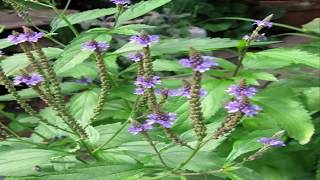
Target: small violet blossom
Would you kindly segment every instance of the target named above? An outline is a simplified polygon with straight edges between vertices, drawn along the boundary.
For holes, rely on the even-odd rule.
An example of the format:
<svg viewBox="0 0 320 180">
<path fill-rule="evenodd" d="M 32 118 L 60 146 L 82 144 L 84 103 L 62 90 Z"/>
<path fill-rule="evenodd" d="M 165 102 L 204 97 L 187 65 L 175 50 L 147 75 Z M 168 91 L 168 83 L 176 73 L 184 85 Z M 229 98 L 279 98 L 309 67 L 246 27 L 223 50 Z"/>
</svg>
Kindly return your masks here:
<svg viewBox="0 0 320 180">
<path fill-rule="evenodd" d="M 265 145 L 271 146 L 278 147 L 286 146 L 284 142 L 278 139 L 274 138 L 270 137 L 272 138 L 265 137 L 263 137 L 258 140 L 257 141 Z"/>
<path fill-rule="evenodd" d="M 240 99 L 240 101 L 232 101 L 228 103 L 227 104 L 225 107 L 228 111 L 230 113 L 241 112 L 245 114 L 246 116 L 251 117 L 252 117 L 258 114 L 258 112 L 262 110 L 263 109 L 259 106 L 251 104 L 247 104 L 243 103 Z"/>
<path fill-rule="evenodd" d="M 184 86 L 178 89 L 163 90 L 159 89 L 155 91 L 158 94 L 164 94 L 172 97 L 176 97 L 180 96 L 190 98 L 191 96 L 191 87 L 189 86 Z M 200 97 L 204 97 L 207 93 L 207 91 L 205 89 L 201 88 L 199 93 Z"/>
<path fill-rule="evenodd" d="M 209 70 L 209 69 L 213 67 L 218 66 L 218 64 L 212 60 L 214 60 L 214 57 L 208 56 L 202 56 L 202 58 L 198 58 L 194 59 L 190 57 L 188 58 L 184 58 L 179 61 L 182 66 L 189 68 L 191 68 L 195 71 L 201 72 L 202 73 Z"/>
<path fill-rule="evenodd" d="M 40 32 L 25 32 L 27 33 L 13 34 L 8 36 L 7 39 L 7 40 L 13 44 L 19 44 L 25 42 L 34 42 L 32 43 L 36 42 L 44 36 L 44 33 Z"/>
<path fill-rule="evenodd" d="M 257 89 L 253 87 L 241 87 L 238 85 L 232 85 L 225 91 L 227 92 L 231 95 L 235 96 L 237 99 L 241 99 L 244 96 L 249 97 L 249 98 L 254 96 L 257 92 Z"/>
<path fill-rule="evenodd" d="M 130 42 L 134 42 L 139 44 L 143 46 L 144 47 L 150 46 L 152 44 L 150 43 L 158 42 L 159 40 L 159 36 L 155 35 L 152 35 L 143 34 L 139 35 L 135 35 L 130 37 Z"/>
<path fill-rule="evenodd" d="M 138 76 L 136 81 L 135 84 L 135 85 L 140 86 L 144 88 L 152 88 L 156 86 L 157 84 L 161 84 L 161 81 L 159 76 L 152 76 L 151 79 L 146 79 L 142 76 Z"/>
<path fill-rule="evenodd" d="M 149 124 L 154 124 L 156 123 L 164 127 L 165 128 L 172 128 L 173 125 L 175 120 L 176 120 L 176 114 L 174 113 L 157 113 L 153 114 L 150 114 L 148 115 L 148 119 L 145 121 Z"/>
<path fill-rule="evenodd" d="M 111 2 L 117 5 L 120 5 L 131 4 L 131 1 L 129 0 L 110 0 Z"/>
<path fill-rule="evenodd" d="M 135 62 L 138 62 L 142 60 L 143 58 L 143 53 L 137 52 L 135 53 L 129 53 L 128 55 L 129 59 Z"/>
<path fill-rule="evenodd" d="M 77 79 L 75 82 L 82 84 L 86 84 L 85 85 L 92 83 L 93 79 L 92 81 L 92 78 L 88 77 L 82 77 L 81 79 Z"/>
<path fill-rule="evenodd" d="M 128 132 L 132 134 L 137 135 L 137 134 L 142 132 L 146 132 L 154 128 L 153 127 L 152 125 L 147 123 L 142 123 L 144 124 L 133 124 L 129 129 L 128 127 Z"/>
<path fill-rule="evenodd" d="M 254 20 L 256 21 L 252 24 L 254 25 L 261 26 L 265 27 L 270 28 L 273 26 L 273 23 L 268 21 L 262 20 Z"/>
<path fill-rule="evenodd" d="M 29 86 L 36 86 L 42 83 L 44 80 L 42 76 L 38 74 L 34 73 L 33 73 L 30 75 L 16 76 L 14 79 L 14 84 L 17 85 L 25 84 Z"/>
<path fill-rule="evenodd" d="M 83 49 L 81 50 L 85 50 L 94 51 L 100 53 L 101 53 L 108 49 L 109 48 L 109 44 L 108 43 L 99 41 L 99 42 L 92 40 L 94 41 L 90 41 L 83 44 L 81 48 Z"/>
</svg>

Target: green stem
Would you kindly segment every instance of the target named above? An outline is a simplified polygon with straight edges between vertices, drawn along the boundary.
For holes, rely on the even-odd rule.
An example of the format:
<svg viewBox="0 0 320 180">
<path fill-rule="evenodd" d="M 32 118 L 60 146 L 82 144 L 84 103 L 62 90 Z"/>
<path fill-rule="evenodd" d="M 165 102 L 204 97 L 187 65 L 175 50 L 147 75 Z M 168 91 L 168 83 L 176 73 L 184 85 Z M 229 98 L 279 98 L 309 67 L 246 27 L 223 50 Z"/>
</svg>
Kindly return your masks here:
<svg viewBox="0 0 320 180">
<path fill-rule="evenodd" d="M 248 42 L 242 51 L 241 49 L 240 55 L 239 55 L 236 68 L 232 76 L 233 77 L 237 76 L 240 71 L 240 69 L 243 63 L 244 58 L 247 52 L 249 45 L 249 44 Z"/>
<path fill-rule="evenodd" d="M 122 126 L 115 132 L 116 133 L 112 135 L 105 143 L 101 145 L 92 152 L 93 153 L 95 154 L 96 153 L 111 142 L 115 137 L 117 137 L 120 132 L 125 128 L 128 123 L 129 125 L 130 119 L 130 117 L 128 120 L 124 122 Z"/>
<path fill-rule="evenodd" d="M 51 6 L 51 7 L 54 11 L 59 17 L 60 18 L 67 24 L 69 28 L 73 33 L 75 36 L 79 36 L 79 33 L 72 24 L 63 13 L 60 13 L 58 9 L 54 6 Z"/>
</svg>

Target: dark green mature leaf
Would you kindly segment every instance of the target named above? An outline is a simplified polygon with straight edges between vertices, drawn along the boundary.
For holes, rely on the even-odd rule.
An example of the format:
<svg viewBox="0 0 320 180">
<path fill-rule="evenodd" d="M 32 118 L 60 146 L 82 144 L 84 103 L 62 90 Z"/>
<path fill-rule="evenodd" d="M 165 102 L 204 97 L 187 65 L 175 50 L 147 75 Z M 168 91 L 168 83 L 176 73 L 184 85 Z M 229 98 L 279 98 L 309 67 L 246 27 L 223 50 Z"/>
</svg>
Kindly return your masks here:
<svg viewBox="0 0 320 180">
<path fill-rule="evenodd" d="M 121 14 L 118 19 L 118 25 L 120 25 L 124 23 L 129 20 L 139 17 L 161 6 L 170 2 L 172 0 L 149 0 L 147 1 L 143 1 L 139 3 L 133 5 L 128 9 Z"/>
<path fill-rule="evenodd" d="M 262 147 L 262 144 L 256 141 L 259 139 L 263 137 L 271 137 L 276 131 L 276 129 L 269 129 L 267 130 L 261 130 L 255 131 L 245 136 L 241 136 L 239 140 L 236 141 L 233 145 L 232 151 L 229 154 L 226 160 L 226 161 L 231 162 L 235 160 L 240 156 L 244 154 L 249 152 L 254 151 Z"/>
<path fill-rule="evenodd" d="M 86 42 L 90 40 L 94 39 L 98 41 L 103 41 L 108 42 L 110 41 L 112 37 L 110 35 L 106 34 L 107 30 L 105 29 L 96 29 L 88 32 L 85 32 L 81 34 L 70 43 L 64 50 L 64 51 L 59 58 L 55 61 L 54 68 L 57 73 L 58 74 L 65 73 L 77 65 L 80 64 L 90 57 L 90 55 L 94 52 L 88 51 L 82 51 L 81 49 L 81 45 Z"/>
<path fill-rule="evenodd" d="M 87 88 L 87 86 L 79 83 L 67 82 L 61 84 L 62 92 L 63 94 L 67 94 L 81 90 Z M 19 93 L 23 99 L 26 99 L 38 97 L 40 96 L 34 91 L 30 88 L 19 91 Z M 16 99 L 10 94 L 8 94 L 0 96 L 0 101 L 11 101 Z"/>
<path fill-rule="evenodd" d="M 309 52 L 299 50 L 299 49 L 280 48 L 278 49 L 272 49 L 255 53 L 248 53 L 244 61 L 244 67 L 248 69 L 276 69 L 295 64 L 301 64 L 309 66 L 315 68 L 320 69 L 320 65 L 319 61 L 320 57 L 318 55 L 309 53 Z"/>
<path fill-rule="evenodd" d="M 121 163 L 123 164 L 94 164 L 92 165 L 75 167 L 69 170 L 56 173 L 48 174 L 38 177 L 34 177 L 31 179 L 36 180 L 63 180 L 61 179 L 70 180 L 117 180 L 124 179 L 124 178 L 132 176 L 139 173 L 143 170 L 141 166 L 136 164 L 127 164 Z"/>
<path fill-rule="evenodd" d="M 105 16 L 114 14 L 118 11 L 117 10 L 116 8 L 109 8 L 105 9 L 95 9 L 81 12 L 68 15 L 66 17 L 70 22 L 71 24 L 75 24 L 83 22 Z M 51 32 L 53 32 L 63 27 L 68 26 L 68 25 L 65 21 L 58 17 L 57 17 L 50 24 L 52 28 Z"/>
<path fill-rule="evenodd" d="M 99 97 L 99 90 L 97 89 L 91 89 L 77 94 L 71 98 L 68 106 L 72 115 L 73 115 L 82 126 L 86 126 L 90 123 L 90 119 L 93 115 L 94 108 L 96 107 Z"/>
<path fill-rule="evenodd" d="M 5 151 L 0 153 L 0 175 L 3 176 L 24 176 L 38 173 L 34 170 L 35 166 L 40 166 L 45 165 L 49 163 L 51 158 L 52 158 L 59 155 L 57 152 L 48 150 L 32 149 L 18 149 L 20 150 L 15 150 Z"/>
<path fill-rule="evenodd" d="M 1 65 L 7 75 L 11 75 L 17 72 L 21 69 L 26 68 L 29 64 L 29 62 L 25 54 L 23 53 L 18 53 L 20 54 L 15 54 L 6 58 L 2 61 L 1 60 Z M 56 58 L 63 52 L 61 49 L 57 48 L 43 48 L 44 51 L 48 59 L 52 59 Z M 36 54 L 34 52 L 35 57 L 37 58 Z"/>
<path fill-rule="evenodd" d="M 317 112 L 320 111 L 320 87 L 313 87 L 311 88 L 303 88 L 302 92 L 302 96 L 304 103 L 306 107 L 309 111 L 312 114 Z"/>
<path fill-rule="evenodd" d="M 95 62 L 91 61 L 87 61 L 77 65 L 69 70 L 63 73 L 59 74 L 59 76 L 64 77 L 71 77 L 75 78 L 80 79 L 83 77 L 89 77 L 93 79 L 97 79 L 95 78 L 98 77 L 98 70 Z"/>
<path fill-rule="evenodd" d="M 245 70 L 245 71 L 240 72 L 238 76 L 232 79 L 234 79 L 238 81 L 241 79 L 246 79 L 247 83 L 249 84 L 256 85 L 260 85 L 260 82 L 259 84 L 258 80 L 273 81 L 277 81 L 277 79 L 273 74 L 266 72 L 249 70 Z"/>
<path fill-rule="evenodd" d="M 186 71 L 186 68 L 185 68 L 179 64 L 180 63 L 176 60 L 172 60 L 156 59 L 158 60 L 154 61 L 153 65 L 154 67 L 154 71 Z"/>
<path fill-rule="evenodd" d="M 257 103 L 261 105 L 263 109 L 261 116 L 266 120 L 270 119 L 277 122 L 281 128 L 287 131 L 289 136 L 297 140 L 302 144 L 305 144 L 309 142 L 311 138 L 314 133 L 314 126 L 311 120 L 310 114 L 306 110 L 298 100 L 294 97 L 296 96 L 294 92 L 286 86 L 274 86 L 276 87 L 271 87 L 263 91 L 253 98 Z"/>
</svg>

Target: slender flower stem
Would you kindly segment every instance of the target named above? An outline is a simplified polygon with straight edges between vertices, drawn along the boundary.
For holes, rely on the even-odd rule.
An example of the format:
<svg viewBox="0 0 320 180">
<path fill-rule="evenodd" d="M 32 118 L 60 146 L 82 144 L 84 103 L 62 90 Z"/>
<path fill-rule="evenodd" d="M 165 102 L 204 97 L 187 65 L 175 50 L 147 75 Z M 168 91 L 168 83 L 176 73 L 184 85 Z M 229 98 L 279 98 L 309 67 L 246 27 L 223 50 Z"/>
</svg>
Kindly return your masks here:
<svg viewBox="0 0 320 180">
<path fill-rule="evenodd" d="M 236 77 L 238 74 L 243 63 L 243 61 L 247 52 L 248 48 L 249 48 L 250 44 L 249 42 L 246 42 L 246 44 L 244 48 L 240 51 L 240 54 L 239 54 L 236 68 L 232 76 L 232 77 Z"/>
<path fill-rule="evenodd" d="M 103 144 L 99 146 L 99 147 L 92 151 L 92 153 L 96 153 L 103 148 L 109 144 L 112 140 L 118 136 L 125 127 L 129 124 L 130 120 L 130 117 L 129 119 L 125 121 L 122 125 L 109 139 Z"/>
<path fill-rule="evenodd" d="M 113 28 L 116 28 L 118 23 L 118 20 L 120 16 L 121 15 L 124 8 L 123 5 L 117 5 L 118 12 L 116 13 L 115 17 L 115 21 L 113 25 Z"/>
<path fill-rule="evenodd" d="M 147 140 L 154 150 L 163 166 L 168 169 L 170 169 L 170 167 L 166 164 L 159 151 L 148 134 L 145 132 L 143 133 L 142 133 L 146 140 Z"/>
<path fill-rule="evenodd" d="M 186 160 L 176 167 L 173 171 L 177 171 L 182 168 L 189 163 L 201 148 L 201 142 L 198 142 L 192 153 L 190 155 Z"/>
<path fill-rule="evenodd" d="M 79 36 L 79 33 L 68 19 L 63 13 L 60 13 L 58 9 L 53 5 L 51 5 L 51 7 L 54 11 L 59 17 L 60 18 L 67 24 L 69 28 L 73 33 L 75 36 Z"/>
<path fill-rule="evenodd" d="M 96 61 L 99 72 L 100 79 L 101 83 L 101 87 L 99 99 L 93 113 L 93 116 L 91 117 L 89 122 L 91 123 L 97 119 L 97 118 L 100 114 L 106 102 L 107 96 L 111 88 L 111 86 L 110 81 L 109 83 L 110 78 L 108 78 L 107 69 L 103 58 L 103 54 L 99 52 L 97 52 L 96 57 Z"/>
</svg>

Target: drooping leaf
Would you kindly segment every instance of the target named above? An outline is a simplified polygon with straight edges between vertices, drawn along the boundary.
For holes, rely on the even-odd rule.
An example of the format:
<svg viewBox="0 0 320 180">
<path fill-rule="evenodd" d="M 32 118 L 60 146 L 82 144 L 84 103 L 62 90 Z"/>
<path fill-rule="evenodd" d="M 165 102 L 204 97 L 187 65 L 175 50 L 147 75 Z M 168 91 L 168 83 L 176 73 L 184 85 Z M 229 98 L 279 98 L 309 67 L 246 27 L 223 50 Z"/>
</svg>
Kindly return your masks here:
<svg viewBox="0 0 320 180">
<path fill-rule="evenodd" d="M 79 83 L 67 82 L 61 84 L 62 93 L 64 94 L 68 94 L 74 92 L 87 88 L 87 86 Z M 29 88 L 28 89 L 24 89 L 19 91 L 20 96 L 24 99 L 34 98 L 39 96 L 33 89 Z M 11 101 L 16 99 L 10 94 L 8 94 L 0 96 L 0 101 Z"/>
<path fill-rule="evenodd" d="M 94 108 L 96 107 L 99 97 L 99 93 L 97 89 L 91 89 L 77 94 L 70 99 L 68 107 L 69 107 L 71 113 L 83 127 L 87 126 L 90 122 L 90 119 L 93 115 Z"/>
<path fill-rule="evenodd" d="M 8 47 L 12 45 L 7 39 L 0 39 L 0 49 L 3 49 Z"/>
<path fill-rule="evenodd" d="M 277 81 L 277 78 L 272 74 L 267 72 L 257 71 L 246 70 L 241 72 L 240 72 L 238 76 L 232 79 L 238 80 L 237 81 L 241 79 L 246 79 L 246 82 L 249 84 L 256 85 L 260 85 L 260 82 L 259 84 L 258 80 L 273 81 Z"/>
<path fill-rule="evenodd" d="M 54 151 L 37 149 L 20 149 L 18 150 L 14 150 L 1 152 L 0 155 L 0 175 L 3 176 L 24 176 L 38 173 L 33 169 L 37 166 L 41 167 L 43 165 L 47 165 L 50 161 L 51 158 L 56 156 L 60 154 Z"/>
<path fill-rule="evenodd" d="M 97 9 L 89 10 L 81 12 L 68 15 L 66 17 L 71 24 L 75 24 L 83 22 L 105 16 L 114 14 L 118 11 L 117 10 L 116 8 L 109 8 L 105 9 Z M 50 24 L 52 29 L 51 32 L 53 32 L 63 27 L 68 26 L 68 25 L 65 21 L 58 17 L 57 17 Z"/>
<path fill-rule="evenodd" d="M 311 32 L 320 34 L 320 18 L 316 18 L 314 19 L 308 23 L 303 25 L 304 26 L 302 26 L 304 30 Z"/>
<path fill-rule="evenodd" d="M 311 120 L 310 114 L 307 111 L 302 105 L 295 97 L 295 93 L 289 88 L 286 86 L 277 86 L 269 88 L 263 91 L 253 98 L 257 103 L 261 105 L 263 109 L 263 113 L 261 115 L 265 120 L 270 119 L 274 120 L 278 123 L 280 127 L 287 131 L 289 136 L 297 140 L 302 144 L 309 143 L 310 139 L 314 132 L 314 126 Z"/>
<path fill-rule="evenodd" d="M 80 46 L 84 43 L 93 39 L 99 41 L 109 42 L 111 40 L 111 36 L 105 33 L 108 32 L 104 29 L 95 29 L 97 30 L 92 30 L 88 32 L 85 32 L 81 34 L 70 43 L 64 50 L 64 51 L 59 58 L 55 61 L 54 68 L 57 74 L 65 73 L 77 65 L 80 64 L 90 57 L 90 55 L 94 52 L 88 51 L 82 51 Z"/>
<path fill-rule="evenodd" d="M 150 0 L 146 1 L 143 1 L 139 3 L 133 5 L 121 14 L 118 19 L 118 23 L 116 24 L 120 25 L 124 23 L 129 20 L 134 19 L 143 15 L 161 6 L 170 2 L 172 0 Z"/>
<path fill-rule="evenodd" d="M 11 75 L 17 72 L 21 69 L 26 68 L 29 64 L 29 62 L 25 54 L 23 53 L 18 53 L 20 54 L 15 54 L 6 58 L 2 61 L 1 60 L 1 65 L 7 75 Z M 57 48 L 43 48 L 44 52 L 48 59 L 52 59 L 56 58 L 63 52 L 61 49 Z M 35 57 L 37 58 L 37 56 L 34 52 Z"/>
<path fill-rule="evenodd" d="M 315 54 L 312 54 L 308 52 L 297 49 L 281 48 L 277 48 L 279 49 L 272 49 L 263 51 L 256 53 L 248 53 L 244 61 L 244 67 L 248 69 L 276 69 L 296 64 L 301 64 L 312 67 L 318 69 L 320 69 L 319 56 Z"/>
</svg>

